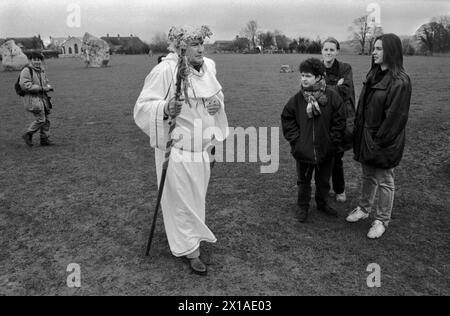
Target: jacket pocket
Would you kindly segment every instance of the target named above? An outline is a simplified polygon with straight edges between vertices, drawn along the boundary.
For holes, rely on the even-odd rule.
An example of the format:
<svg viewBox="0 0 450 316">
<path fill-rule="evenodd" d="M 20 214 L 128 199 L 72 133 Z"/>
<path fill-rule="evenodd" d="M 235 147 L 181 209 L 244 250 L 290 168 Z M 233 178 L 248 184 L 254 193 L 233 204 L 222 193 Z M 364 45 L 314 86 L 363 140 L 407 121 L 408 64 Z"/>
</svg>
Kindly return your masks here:
<svg viewBox="0 0 450 316">
<path fill-rule="evenodd" d="M 404 138 L 400 135 L 396 140 L 396 141 L 388 146 L 384 147 L 379 146 L 374 140 L 370 129 L 364 128 L 364 137 L 365 141 L 364 148 L 364 161 L 369 165 L 377 168 L 388 169 L 395 167 L 399 163 L 403 153 L 404 143 Z"/>
<path fill-rule="evenodd" d="M 293 156 L 296 160 L 307 161 L 313 161 L 313 157 L 312 156 L 309 152 L 309 147 L 306 141 L 305 135 L 298 137 L 291 149 L 292 154 Z"/>
<path fill-rule="evenodd" d="M 44 111 L 44 105 L 41 99 L 40 98 L 29 95 L 28 95 L 24 97 L 24 105 L 26 110 L 32 113 L 38 114 Z"/>
<path fill-rule="evenodd" d="M 369 152 L 374 153 L 380 149 L 380 147 L 374 142 L 373 137 L 373 132 L 370 128 L 364 127 L 363 128 L 364 137 L 366 148 L 367 148 Z"/>
</svg>

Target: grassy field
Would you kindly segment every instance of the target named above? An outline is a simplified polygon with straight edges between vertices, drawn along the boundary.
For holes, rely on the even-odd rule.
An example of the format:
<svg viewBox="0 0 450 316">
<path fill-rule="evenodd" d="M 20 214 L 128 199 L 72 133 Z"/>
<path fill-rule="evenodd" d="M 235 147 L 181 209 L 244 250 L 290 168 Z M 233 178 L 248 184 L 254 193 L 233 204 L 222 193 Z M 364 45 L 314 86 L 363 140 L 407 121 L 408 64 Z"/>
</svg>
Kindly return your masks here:
<svg viewBox="0 0 450 316">
<path fill-rule="evenodd" d="M 32 119 L 24 110 L 13 88 L 18 73 L 0 72 L 0 230 L 0 294 L 7 295 L 328 295 L 450 295 L 450 238 L 449 234 L 450 140 L 449 76 L 450 58 L 406 57 L 405 64 L 414 84 L 405 156 L 396 173 L 397 188 L 393 221 L 385 236 L 379 241 L 369 241 L 366 237 L 370 222 L 351 225 L 344 222 L 345 215 L 357 204 L 360 182 L 360 168 L 349 151 L 345 158 L 349 201 L 337 206 L 341 218 L 332 219 L 313 211 L 309 224 L 301 224 L 296 220 L 295 205 L 297 191 L 294 159 L 290 156 L 288 145 L 280 135 L 280 168 L 276 174 L 260 174 L 260 163 L 219 163 L 213 171 L 207 201 L 207 222 L 218 239 L 217 243 L 203 246 L 203 255 L 209 266 L 208 277 L 193 276 L 186 264 L 170 254 L 161 218 L 158 223 L 151 258 L 145 258 L 143 254 L 156 196 L 156 176 L 152 151 L 148 139 L 134 124 L 132 110 L 146 75 L 156 63 L 145 56 L 113 56 L 111 67 L 104 69 L 87 69 L 77 60 L 47 60 L 48 75 L 54 87 L 54 111 L 51 118 L 54 147 L 28 149 L 19 137 Z M 211 55 L 217 64 L 219 78 L 224 88 L 230 126 L 278 127 L 283 106 L 298 87 L 298 73 L 279 74 L 280 65 L 289 64 L 296 67 L 307 55 Z M 369 57 L 342 55 L 341 60 L 352 63 L 357 94 L 369 65 Z M 366 286 L 367 266 L 372 263 L 380 264 L 382 271 L 382 287 L 373 289 Z M 71 262 L 81 265 L 82 286 L 78 289 L 68 289 L 66 268 Z"/>
</svg>

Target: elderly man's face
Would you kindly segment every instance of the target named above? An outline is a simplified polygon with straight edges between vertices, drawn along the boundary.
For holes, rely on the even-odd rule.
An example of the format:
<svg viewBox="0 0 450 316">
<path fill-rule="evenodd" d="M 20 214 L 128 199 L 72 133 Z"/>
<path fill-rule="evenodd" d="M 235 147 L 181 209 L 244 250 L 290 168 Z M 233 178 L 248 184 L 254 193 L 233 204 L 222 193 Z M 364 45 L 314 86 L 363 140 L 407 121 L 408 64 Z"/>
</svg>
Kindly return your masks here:
<svg viewBox="0 0 450 316">
<path fill-rule="evenodd" d="M 187 57 L 189 62 L 193 65 L 200 65 L 203 63 L 204 53 L 204 45 L 203 40 L 196 40 L 189 42 L 187 47 L 186 54 Z"/>
</svg>

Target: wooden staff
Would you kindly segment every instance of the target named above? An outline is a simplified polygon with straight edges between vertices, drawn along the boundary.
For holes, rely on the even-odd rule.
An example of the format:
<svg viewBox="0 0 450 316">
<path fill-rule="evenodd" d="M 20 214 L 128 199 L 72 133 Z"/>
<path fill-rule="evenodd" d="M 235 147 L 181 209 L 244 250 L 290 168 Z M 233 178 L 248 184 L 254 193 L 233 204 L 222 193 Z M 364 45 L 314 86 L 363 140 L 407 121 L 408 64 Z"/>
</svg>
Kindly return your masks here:
<svg viewBox="0 0 450 316">
<path fill-rule="evenodd" d="M 162 171 L 160 183 L 158 193 L 157 201 L 150 233 L 147 245 L 146 256 L 149 256 L 150 251 L 155 229 L 156 225 L 158 212 L 160 205 L 164 188 L 168 167 L 173 143 L 172 134 L 175 128 L 176 122 L 176 117 L 169 116 L 169 128 L 168 141 L 166 145 L 165 158 L 162 167 Z M 181 52 L 179 57 L 178 66 L 176 88 L 175 101 L 181 101 L 182 92 L 181 91 L 183 81 L 187 80 L 188 71 L 188 67 L 186 57 L 186 49 L 181 48 Z"/>
</svg>

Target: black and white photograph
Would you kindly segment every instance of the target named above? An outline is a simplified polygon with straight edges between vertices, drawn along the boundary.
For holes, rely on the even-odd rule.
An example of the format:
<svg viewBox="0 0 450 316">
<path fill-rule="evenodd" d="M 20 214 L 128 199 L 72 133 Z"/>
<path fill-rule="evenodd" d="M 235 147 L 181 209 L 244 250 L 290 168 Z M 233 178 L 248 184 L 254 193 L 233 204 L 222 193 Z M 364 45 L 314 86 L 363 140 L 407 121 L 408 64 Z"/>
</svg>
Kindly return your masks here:
<svg viewBox="0 0 450 316">
<path fill-rule="evenodd" d="M 450 4 L 449 0 L 139 0 L 0 0 L 0 296 L 141 296 L 170 298 L 163 310 L 203 315 L 224 312 L 276 313 L 283 305 L 294 303 L 293 296 L 450 296 Z"/>
</svg>

